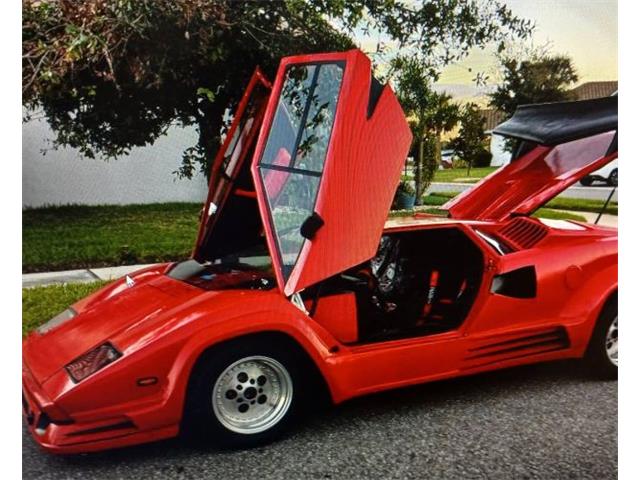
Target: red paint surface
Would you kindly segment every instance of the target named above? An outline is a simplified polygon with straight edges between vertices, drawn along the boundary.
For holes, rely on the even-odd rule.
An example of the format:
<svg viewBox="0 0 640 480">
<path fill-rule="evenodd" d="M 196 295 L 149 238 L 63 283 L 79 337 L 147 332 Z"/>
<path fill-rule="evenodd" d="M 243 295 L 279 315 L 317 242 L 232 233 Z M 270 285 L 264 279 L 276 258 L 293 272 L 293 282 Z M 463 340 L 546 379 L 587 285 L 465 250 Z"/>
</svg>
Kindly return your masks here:
<svg viewBox="0 0 640 480">
<path fill-rule="evenodd" d="M 247 108 L 254 92 L 260 87 L 270 90 L 271 84 L 258 67 L 256 68 L 234 114 L 233 119 L 225 138 L 212 164 L 208 195 L 201 213 L 201 221 L 194 250 L 194 256 L 199 258 L 199 252 L 215 225 L 215 220 L 220 217 L 216 215 L 209 216 L 208 209 L 212 202 L 216 204 L 218 210 L 222 209 L 230 192 L 230 188 L 222 190 L 223 184 L 219 182 L 222 172 L 223 162 L 226 152 L 237 133 L 241 140 L 234 151 L 236 170 L 240 168 L 251 144 L 250 140 L 258 133 L 264 114 L 264 105 L 257 106 L 258 113 L 252 124 L 242 132 L 238 132 L 243 115 Z M 255 192 L 239 192 L 243 196 L 254 196 Z"/>
</svg>

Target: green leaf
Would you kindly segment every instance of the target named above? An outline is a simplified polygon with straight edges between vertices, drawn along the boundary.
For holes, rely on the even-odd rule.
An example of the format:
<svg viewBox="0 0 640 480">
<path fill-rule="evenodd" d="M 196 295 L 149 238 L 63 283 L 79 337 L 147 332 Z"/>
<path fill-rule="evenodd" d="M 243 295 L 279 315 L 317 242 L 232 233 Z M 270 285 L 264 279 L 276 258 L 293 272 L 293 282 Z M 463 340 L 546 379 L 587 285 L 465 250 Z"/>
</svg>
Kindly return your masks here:
<svg viewBox="0 0 640 480">
<path fill-rule="evenodd" d="M 215 95 L 213 91 L 207 88 L 201 87 L 200 86 L 197 90 L 197 95 L 207 97 L 207 98 L 209 102 L 214 102 L 215 96 Z"/>
</svg>

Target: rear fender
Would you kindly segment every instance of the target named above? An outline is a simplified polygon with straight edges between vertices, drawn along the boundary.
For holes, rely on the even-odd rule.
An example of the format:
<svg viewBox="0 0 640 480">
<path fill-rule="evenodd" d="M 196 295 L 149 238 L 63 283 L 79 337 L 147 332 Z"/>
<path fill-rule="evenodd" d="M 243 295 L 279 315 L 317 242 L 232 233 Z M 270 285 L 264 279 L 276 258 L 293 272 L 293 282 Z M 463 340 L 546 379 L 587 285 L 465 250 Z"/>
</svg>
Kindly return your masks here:
<svg viewBox="0 0 640 480">
<path fill-rule="evenodd" d="M 584 355 L 597 320 L 607 301 L 615 295 L 618 288 L 617 267 L 617 263 L 590 274 L 583 273 L 584 279 L 582 285 L 578 287 L 565 306 L 562 313 L 562 318 L 576 318 L 581 320 L 572 325 L 568 325 L 573 349 L 580 357 Z"/>
</svg>

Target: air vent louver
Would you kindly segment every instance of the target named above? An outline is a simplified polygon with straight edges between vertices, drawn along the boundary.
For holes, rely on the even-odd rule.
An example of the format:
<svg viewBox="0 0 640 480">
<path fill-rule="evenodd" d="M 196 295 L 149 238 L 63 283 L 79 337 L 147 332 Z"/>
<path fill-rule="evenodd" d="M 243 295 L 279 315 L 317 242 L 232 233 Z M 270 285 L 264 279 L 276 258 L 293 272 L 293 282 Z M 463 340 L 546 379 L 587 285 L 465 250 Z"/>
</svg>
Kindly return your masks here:
<svg viewBox="0 0 640 480">
<path fill-rule="evenodd" d="M 501 236 L 518 249 L 526 249 L 531 248 L 543 239 L 547 234 L 547 228 L 543 225 L 534 220 L 524 217 L 520 217 L 514 219 L 498 231 Z"/>
<path fill-rule="evenodd" d="M 463 369 L 470 369 L 492 364 L 555 351 L 569 348 L 569 340 L 566 330 L 560 326 L 543 329 L 533 330 L 505 335 L 501 337 L 495 337 L 491 339 L 482 340 L 468 350 L 464 358 Z"/>
</svg>

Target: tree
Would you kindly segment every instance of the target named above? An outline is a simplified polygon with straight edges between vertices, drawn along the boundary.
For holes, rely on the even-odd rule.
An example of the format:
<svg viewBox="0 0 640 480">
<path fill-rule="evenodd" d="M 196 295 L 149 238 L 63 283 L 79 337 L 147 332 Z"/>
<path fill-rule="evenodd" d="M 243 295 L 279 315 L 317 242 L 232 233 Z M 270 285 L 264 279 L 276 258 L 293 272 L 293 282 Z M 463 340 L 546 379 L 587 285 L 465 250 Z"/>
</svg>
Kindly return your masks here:
<svg viewBox="0 0 640 480">
<path fill-rule="evenodd" d="M 471 48 L 493 42 L 502 44 L 509 39 L 526 37 L 531 31 L 531 23 L 517 17 L 497 0 L 424 0 L 420 2 L 353 0 L 283 0 L 267 2 L 228 0 L 23 0 L 23 105 L 30 111 L 40 110 L 56 134 L 54 145 L 77 147 L 85 156 L 111 158 L 126 153 L 133 147 L 149 144 L 165 132 L 170 125 L 197 126 L 199 142 L 185 151 L 180 175 L 190 176 L 198 169 L 209 171 L 208 165 L 220 143 L 227 111 L 237 104 L 246 82 L 257 63 L 272 77 L 281 57 L 294 53 L 344 50 L 353 47 L 352 37 L 357 33 L 360 39 L 384 38 L 373 53 L 380 65 L 389 65 L 395 51 L 410 51 L 434 77 L 442 66 L 467 54 Z"/>
<path fill-rule="evenodd" d="M 568 88 L 579 79 L 572 61 L 569 57 L 560 55 L 554 56 L 544 53 L 533 53 L 530 58 L 523 60 L 510 56 L 505 56 L 500 59 L 500 73 L 503 81 L 490 96 L 490 105 L 502 111 L 509 116 L 513 115 L 518 105 L 534 103 L 551 102 L 570 100 L 571 96 Z"/>
<path fill-rule="evenodd" d="M 458 121 L 458 106 L 451 102 L 452 98 L 444 93 L 438 93 L 433 90 L 432 78 L 429 73 L 420 62 L 413 58 L 399 58 L 394 66 L 398 69 L 397 88 L 398 99 L 410 120 L 413 135 L 414 147 L 414 176 L 416 195 L 416 204 L 421 205 L 422 196 L 432 179 L 436 169 L 441 160 L 441 138 L 442 134 L 454 128 Z"/>
<path fill-rule="evenodd" d="M 469 174 L 472 166 L 482 166 L 478 164 L 487 154 L 490 155 L 485 146 L 487 142 L 486 135 L 484 130 L 485 119 L 481 114 L 478 106 L 473 103 L 468 103 L 461 109 L 460 116 L 460 128 L 457 137 L 451 141 L 450 146 L 454 151 L 456 155 L 462 159 L 467 165 L 467 174 Z"/>
<path fill-rule="evenodd" d="M 282 53 L 352 48 L 353 44 L 348 38 L 332 29 L 317 15 L 308 17 L 303 25 L 282 1 L 266 11 L 259 2 L 214 2 L 202 0 L 127 0 L 49 1 L 25 2 L 23 10 L 23 102 L 29 109 L 41 109 L 57 135 L 56 144 L 76 147 L 86 156 L 111 158 L 127 152 L 133 147 L 150 144 L 172 124 L 198 126 L 199 142 L 184 152 L 181 173 L 188 177 L 199 167 L 206 171 L 219 144 L 226 110 L 236 104 L 250 75 L 258 63 L 273 74 Z M 283 30 L 277 26 L 286 18 L 290 26 Z"/>
</svg>

